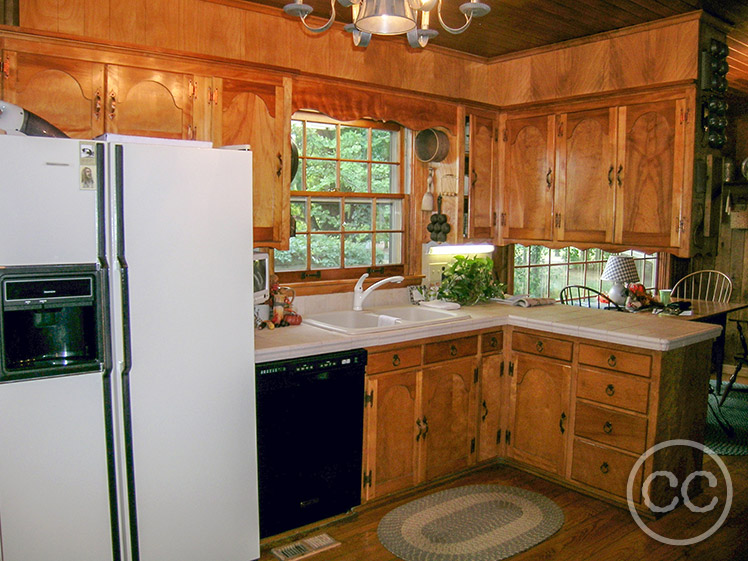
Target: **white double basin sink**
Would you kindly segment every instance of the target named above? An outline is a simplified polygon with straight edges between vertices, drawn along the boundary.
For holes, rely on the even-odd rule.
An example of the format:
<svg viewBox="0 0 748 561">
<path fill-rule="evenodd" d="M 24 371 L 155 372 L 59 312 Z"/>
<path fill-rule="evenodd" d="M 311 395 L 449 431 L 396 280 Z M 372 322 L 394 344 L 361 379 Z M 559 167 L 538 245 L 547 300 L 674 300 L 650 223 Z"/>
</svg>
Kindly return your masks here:
<svg viewBox="0 0 748 561">
<path fill-rule="evenodd" d="M 470 319 L 470 315 L 460 312 L 427 309 L 411 305 L 366 309 L 361 311 L 347 310 L 328 312 L 308 316 L 303 319 L 305 323 L 328 330 L 349 334 L 370 333 L 413 327 L 461 321 Z"/>
</svg>

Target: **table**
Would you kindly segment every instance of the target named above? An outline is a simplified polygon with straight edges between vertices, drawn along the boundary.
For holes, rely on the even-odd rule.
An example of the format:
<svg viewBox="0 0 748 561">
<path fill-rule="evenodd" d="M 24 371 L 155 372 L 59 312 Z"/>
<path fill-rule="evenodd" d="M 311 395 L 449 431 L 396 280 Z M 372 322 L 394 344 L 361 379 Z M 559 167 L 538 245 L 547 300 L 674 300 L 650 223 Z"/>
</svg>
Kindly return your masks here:
<svg viewBox="0 0 748 561">
<path fill-rule="evenodd" d="M 677 319 L 703 322 L 722 326 L 722 330 L 719 336 L 715 339 L 712 349 L 712 365 L 716 381 L 716 391 L 719 396 L 721 391 L 722 377 L 722 370 L 724 359 L 725 335 L 727 318 L 727 314 L 743 309 L 748 308 L 748 302 L 729 302 L 725 303 L 712 301 L 690 300 L 691 304 L 692 315 L 667 316 Z"/>
</svg>

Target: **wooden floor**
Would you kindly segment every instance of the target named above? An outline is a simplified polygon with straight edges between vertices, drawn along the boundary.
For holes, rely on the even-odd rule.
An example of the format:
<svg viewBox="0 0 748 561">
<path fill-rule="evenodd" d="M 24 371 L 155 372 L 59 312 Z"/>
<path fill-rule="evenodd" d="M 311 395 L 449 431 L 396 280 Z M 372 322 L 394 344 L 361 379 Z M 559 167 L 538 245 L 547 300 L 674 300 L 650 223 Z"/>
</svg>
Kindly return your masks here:
<svg viewBox="0 0 748 561">
<path fill-rule="evenodd" d="M 458 479 L 405 498 L 357 508 L 352 517 L 263 545 L 261 561 L 277 560 L 269 548 L 323 532 L 340 541 L 343 545 L 308 557 L 312 561 L 349 560 L 376 561 L 393 561 L 397 559 L 380 544 L 377 535 L 377 526 L 382 517 L 393 508 L 419 497 L 445 488 L 463 485 L 493 483 L 521 487 L 541 493 L 555 501 L 564 510 L 565 522 L 557 534 L 530 550 L 512 557 L 512 561 L 551 559 L 555 561 L 636 561 L 640 560 L 665 561 L 696 560 L 725 561 L 748 560 L 748 456 L 723 456 L 724 461 L 729 471 L 734 489 L 732 505 L 728 517 L 716 533 L 700 543 L 689 546 L 671 546 L 652 539 L 639 528 L 628 510 L 621 509 L 503 464 L 492 465 Z M 723 509 L 718 507 L 712 515 L 696 514 L 682 506 L 656 521 L 647 521 L 647 526 L 660 535 L 676 539 L 685 539 L 700 535 L 710 529 Z M 708 504 L 713 496 L 708 489 L 693 501 L 698 507 Z M 704 469 L 718 474 L 719 470 L 714 461 L 705 457 Z"/>
</svg>

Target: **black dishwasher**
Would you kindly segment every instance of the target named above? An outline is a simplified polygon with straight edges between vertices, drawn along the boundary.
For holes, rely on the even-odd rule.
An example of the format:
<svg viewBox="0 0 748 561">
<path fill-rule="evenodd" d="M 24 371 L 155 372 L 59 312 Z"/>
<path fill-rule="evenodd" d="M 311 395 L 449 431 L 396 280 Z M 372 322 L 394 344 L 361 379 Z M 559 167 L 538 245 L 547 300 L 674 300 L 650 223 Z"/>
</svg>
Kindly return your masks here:
<svg viewBox="0 0 748 561">
<path fill-rule="evenodd" d="M 260 536 L 264 538 L 329 517 L 343 513 L 360 504 L 362 463 L 363 408 L 366 350 L 355 350 L 260 364 L 256 366 L 257 418 Z"/>
</svg>

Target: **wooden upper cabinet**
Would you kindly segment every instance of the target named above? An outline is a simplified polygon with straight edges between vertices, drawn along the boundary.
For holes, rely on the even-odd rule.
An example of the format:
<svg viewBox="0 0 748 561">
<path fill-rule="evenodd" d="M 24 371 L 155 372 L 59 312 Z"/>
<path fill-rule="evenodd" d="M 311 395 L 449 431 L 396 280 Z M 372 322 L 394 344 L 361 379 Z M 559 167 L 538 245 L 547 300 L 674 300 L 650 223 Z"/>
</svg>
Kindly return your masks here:
<svg viewBox="0 0 748 561">
<path fill-rule="evenodd" d="M 566 113 L 559 116 L 556 157 L 555 210 L 556 239 L 563 241 L 610 243 L 613 241 L 615 208 L 615 139 L 616 113 L 614 108 L 604 108 Z"/>
<path fill-rule="evenodd" d="M 467 117 L 470 137 L 466 167 L 466 173 L 468 181 L 468 215 L 467 238 L 474 241 L 481 240 L 493 241 L 495 235 L 496 213 L 494 194 L 497 190 L 496 177 L 498 128 L 496 118 L 471 113 Z"/>
<path fill-rule="evenodd" d="M 623 106 L 619 108 L 619 132 L 618 159 L 619 189 L 623 192 L 618 201 L 617 240 L 623 244 L 634 246 L 679 247 L 681 212 L 684 166 L 684 129 L 685 99 L 673 99 L 656 102 Z"/>
<path fill-rule="evenodd" d="M 109 132 L 127 135 L 133 135 L 180 139 L 196 139 L 193 123 L 193 101 L 196 86 L 193 75 L 141 68 L 112 65 L 107 65 L 106 127 Z"/>
<path fill-rule="evenodd" d="M 512 240 L 543 241 L 552 239 L 553 213 L 554 140 L 555 124 L 555 115 L 521 116 L 506 117 L 504 121 L 503 193 L 501 215 L 502 238 Z"/>
<path fill-rule="evenodd" d="M 290 181 L 291 159 L 290 136 L 290 79 L 276 79 L 276 84 L 228 78 L 213 78 L 213 84 L 217 97 L 213 118 L 213 137 L 216 145 L 250 145 L 253 153 L 253 187 L 254 245 L 288 249 L 290 230 Z"/>
<path fill-rule="evenodd" d="M 649 251 L 667 250 L 684 257 L 689 255 L 694 147 L 686 147 L 693 139 L 693 89 L 685 88 L 553 107 L 554 115 L 539 115 L 538 111 L 501 115 L 503 147 L 500 159 L 503 164 L 501 223 L 503 242 L 535 243 L 544 242 L 585 247 L 600 247 L 613 251 L 633 248 Z"/>
<path fill-rule="evenodd" d="M 21 107 L 36 114 L 72 137 L 90 139 L 103 133 L 105 129 L 104 101 L 105 89 L 105 65 L 99 63 L 5 50 L 2 54 L 6 67 L 0 80 L 2 99 Z"/>
</svg>

